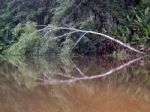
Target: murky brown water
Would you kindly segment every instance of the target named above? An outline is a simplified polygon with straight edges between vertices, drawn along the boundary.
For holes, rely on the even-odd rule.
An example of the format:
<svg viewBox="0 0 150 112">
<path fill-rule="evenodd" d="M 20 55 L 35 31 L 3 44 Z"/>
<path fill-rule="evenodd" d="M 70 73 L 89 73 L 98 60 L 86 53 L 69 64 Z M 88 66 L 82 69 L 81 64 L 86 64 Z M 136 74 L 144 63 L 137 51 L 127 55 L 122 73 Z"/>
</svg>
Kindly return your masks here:
<svg viewBox="0 0 150 112">
<path fill-rule="evenodd" d="M 100 58 L 96 57 L 74 57 L 73 59 L 63 58 L 55 59 L 57 58 L 29 58 L 25 59 L 17 57 L 11 58 L 1 58 L 0 61 L 0 112 L 150 112 L 150 58 L 145 58 L 140 60 L 136 60 L 130 65 L 129 60 L 118 60 L 111 57 Z M 126 63 L 128 63 L 125 67 L 118 70 L 118 69 L 107 76 L 101 76 L 101 74 L 105 73 L 118 67 Z M 96 77 L 92 79 L 91 77 L 100 75 L 100 78 Z"/>
</svg>

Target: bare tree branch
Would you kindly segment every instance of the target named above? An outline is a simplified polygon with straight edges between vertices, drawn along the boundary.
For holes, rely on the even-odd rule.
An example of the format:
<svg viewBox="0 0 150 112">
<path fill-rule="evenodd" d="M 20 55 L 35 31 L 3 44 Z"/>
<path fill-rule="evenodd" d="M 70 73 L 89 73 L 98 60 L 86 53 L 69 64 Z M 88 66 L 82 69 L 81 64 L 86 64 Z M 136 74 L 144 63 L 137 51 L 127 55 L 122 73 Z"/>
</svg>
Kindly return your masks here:
<svg viewBox="0 0 150 112">
<path fill-rule="evenodd" d="M 74 49 L 76 46 L 80 41 L 87 33 L 84 33 L 77 41 L 72 49 Z"/>
<path fill-rule="evenodd" d="M 129 45 L 126 44 L 121 41 L 107 35 L 102 33 L 91 31 L 85 30 L 81 30 L 74 28 L 63 27 L 59 27 L 51 25 L 49 25 L 44 28 L 38 30 L 32 33 L 31 34 L 31 35 L 35 33 L 49 30 L 51 31 L 51 30 L 55 31 L 60 30 L 69 30 L 70 32 L 69 33 L 65 33 L 62 35 L 54 37 L 54 40 L 57 39 L 61 38 L 65 36 L 70 35 L 74 33 L 78 33 L 77 32 L 79 33 L 92 34 L 101 36 L 113 41 L 117 43 L 126 48 L 128 48 L 128 49 L 137 53 L 146 55 L 146 53 L 138 50 L 134 48 Z M 84 37 L 81 38 L 80 36 L 81 39 L 80 40 Z"/>
<path fill-rule="evenodd" d="M 72 34 L 77 32 L 79 31 L 71 31 L 73 32 L 69 32 L 59 36 L 54 37 L 54 40 L 60 39 L 61 38 Z"/>
<path fill-rule="evenodd" d="M 67 30 L 74 31 L 82 33 L 84 33 L 88 34 L 86 33 L 98 35 L 104 37 L 117 43 L 131 50 L 132 51 L 137 52 L 135 53 L 145 54 L 145 53 L 134 48 L 124 43 L 119 40 L 115 39 L 114 38 L 102 33 L 95 32 L 93 31 L 81 30 L 74 28 L 62 27 L 58 27 L 49 25 L 47 28 L 57 30 Z"/>
</svg>

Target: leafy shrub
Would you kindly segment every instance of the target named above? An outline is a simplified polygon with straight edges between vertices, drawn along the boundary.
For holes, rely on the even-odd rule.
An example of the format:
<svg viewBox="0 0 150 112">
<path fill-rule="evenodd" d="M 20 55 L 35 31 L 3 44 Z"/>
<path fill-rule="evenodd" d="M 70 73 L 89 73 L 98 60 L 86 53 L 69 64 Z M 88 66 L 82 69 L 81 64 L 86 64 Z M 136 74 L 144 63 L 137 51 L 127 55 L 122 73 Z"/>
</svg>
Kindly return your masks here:
<svg viewBox="0 0 150 112">
<path fill-rule="evenodd" d="M 140 10 L 136 8 L 132 8 L 130 14 L 126 16 L 126 20 L 125 20 L 124 24 L 118 26 L 114 32 L 115 34 L 116 35 L 121 38 L 124 42 L 129 42 L 133 44 L 137 44 L 141 46 L 141 47 L 145 47 L 149 45 L 150 43 L 149 44 L 150 38 L 149 39 L 150 35 L 150 11 L 149 7 L 145 7 L 147 8 Z"/>
<path fill-rule="evenodd" d="M 17 37 L 19 38 L 18 42 L 17 42 L 11 46 L 8 50 L 5 51 L 5 54 L 10 55 L 25 55 L 34 54 L 34 55 L 38 54 L 38 50 L 40 39 L 39 33 L 36 30 L 36 24 L 34 23 L 28 22 L 27 24 L 23 25 L 19 24 L 14 30 L 13 34 Z"/>
</svg>

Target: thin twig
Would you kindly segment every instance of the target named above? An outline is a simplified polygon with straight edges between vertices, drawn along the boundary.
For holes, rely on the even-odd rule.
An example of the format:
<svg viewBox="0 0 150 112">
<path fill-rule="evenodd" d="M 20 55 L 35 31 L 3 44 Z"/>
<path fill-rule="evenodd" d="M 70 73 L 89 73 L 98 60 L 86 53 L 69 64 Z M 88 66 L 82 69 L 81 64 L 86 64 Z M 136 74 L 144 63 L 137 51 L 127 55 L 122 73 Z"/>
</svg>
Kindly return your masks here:
<svg viewBox="0 0 150 112">
<path fill-rule="evenodd" d="M 63 38 L 64 37 L 72 34 L 78 32 L 76 31 L 71 31 L 73 32 L 69 32 L 59 36 L 57 36 L 50 40 L 51 41 L 52 41 Z"/>
<path fill-rule="evenodd" d="M 77 41 L 72 49 L 74 49 L 76 46 L 80 41 L 87 33 L 84 33 Z"/>
</svg>

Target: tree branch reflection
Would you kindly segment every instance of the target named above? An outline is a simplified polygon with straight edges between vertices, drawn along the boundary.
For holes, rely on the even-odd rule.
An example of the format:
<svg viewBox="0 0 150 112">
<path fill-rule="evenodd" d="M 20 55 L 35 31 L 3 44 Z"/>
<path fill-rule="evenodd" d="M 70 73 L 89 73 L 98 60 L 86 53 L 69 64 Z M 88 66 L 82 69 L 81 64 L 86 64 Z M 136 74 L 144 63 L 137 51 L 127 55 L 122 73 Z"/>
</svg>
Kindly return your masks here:
<svg viewBox="0 0 150 112">
<path fill-rule="evenodd" d="M 43 82 L 39 84 L 43 84 L 44 81 L 44 84 L 49 84 L 51 85 L 56 84 L 60 84 L 64 83 L 66 84 L 73 83 L 77 81 L 86 80 L 90 80 L 99 78 L 108 76 L 113 74 L 113 73 L 122 69 L 129 66 L 134 63 L 141 60 L 142 59 L 146 57 L 139 57 L 141 58 L 137 58 L 132 60 L 128 62 L 118 66 L 118 67 L 112 69 L 104 73 L 99 74 L 90 76 L 85 75 L 80 68 L 76 66 L 74 67 L 80 74 L 80 76 L 76 77 L 75 76 L 71 77 L 62 73 L 58 73 L 57 75 L 60 75 L 64 77 L 62 78 L 68 78 L 66 79 L 61 79 L 53 78 L 49 76 L 50 77 L 46 78 L 39 79 Z"/>
</svg>

